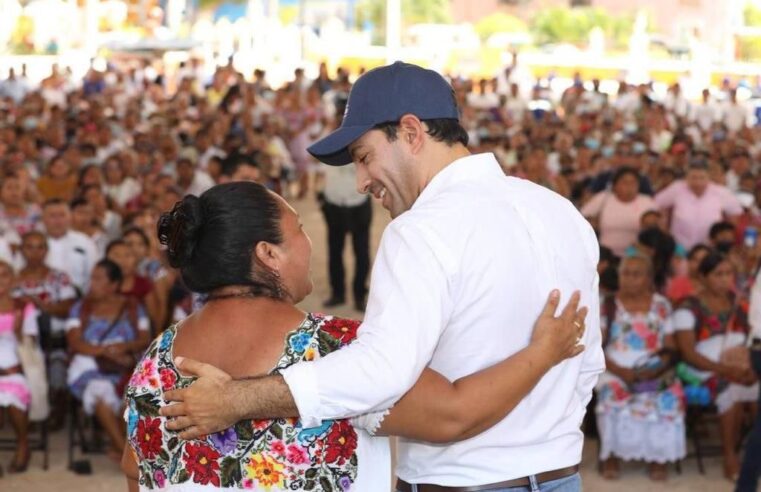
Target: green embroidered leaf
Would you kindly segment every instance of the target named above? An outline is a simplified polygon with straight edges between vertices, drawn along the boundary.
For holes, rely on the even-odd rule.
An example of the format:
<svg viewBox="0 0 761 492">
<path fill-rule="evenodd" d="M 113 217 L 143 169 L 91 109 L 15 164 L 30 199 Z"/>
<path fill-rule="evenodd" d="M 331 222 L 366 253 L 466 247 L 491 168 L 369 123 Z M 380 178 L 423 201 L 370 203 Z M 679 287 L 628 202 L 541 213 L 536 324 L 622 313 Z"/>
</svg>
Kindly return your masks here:
<svg viewBox="0 0 761 492">
<path fill-rule="evenodd" d="M 350 463 L 353 467 L 357 467 L 358 463 L 358 459 L 356 453 L 354 455 L 353 453 L 350 459 Z"/>
<path fill-rule="evenodd" d="M 167 445 L 169 449 L 170 450 L 174 450 L 177 446 L 179 443 L 179 441 L 177 437 L 173 437 L 168 441 Z"/>
<path fill-rule="evenodd" d="M 283 440 L 283 431 L 280 425 L 274 424 L 270 429 L 270 431 L 275 438 L 279 440 Z"/>
<path fill-rule="evenodd" d="M 227 487 L 234 488 L 242 479 L 242 475 L 240 465 L 237 459 L 231 457 L 227 457 L 222 460 L 220 467 L 221 477 L 221 483 L 222 487 Z"/>
<path fill-rule="evenodd" d="M 146 415 L 152 417 L 159 417 L 159 401 L 150 394 L 145 394 L 134 398 L 135 407 L 139 415 Z"/>
<path fill-rule="evenodd" d="M 305 472 L 305 478 L 310 479 L 315 479 L 318 473 L 317 469 L 311 468 Z"/>
<path fill-rule="evenodd" d="M 325 477 L 321 477 L 323 478 L 320 478 L 320 485 L 325 492 L 333 492 L 333 487 L 329 480 Z"/>
<path fill-rule="evenodd" d="M 148 474 L 143 474 L 142 478 L 143 480 L 143 484 L 146 488 L 150 489 L 154 488 L 150 473 L 146 473 Z"/>
<path fill-rule="evenodd" d="M 252 426 L 250 421 L 241 421 L 236 424 L 234 428 L 239 440 L 244 441 L 249 441 L 253 439 L 253 431 Z"/>
<path fill-rule="evenodd" d="M 167 462 L 171 459 L 166 451 L 162 449 L 159 453 L 159 457 L 165 462 Z"/>
<path fill-rule="evenodd" d="M 307 480 L 305 484 L 303 489 L 306 491 L 309 491 L 314 490 L 317 484 L 316 483 L 314 480 Z"/>
<path fill-rule="evenodd" d="M 177 483 L 182 483 L 187 482 L 190 478 L 190 477 L 187 471 L 183 469 L 182 471 L 181 469 L 177 476 Z"/>
<path fill-rule="evenodd" d="M 320 331 L 318 339 L 320 355 L 324 356 L 337 350 L 340 348 L 340 341 L 323 331 Z"/>
</svg>

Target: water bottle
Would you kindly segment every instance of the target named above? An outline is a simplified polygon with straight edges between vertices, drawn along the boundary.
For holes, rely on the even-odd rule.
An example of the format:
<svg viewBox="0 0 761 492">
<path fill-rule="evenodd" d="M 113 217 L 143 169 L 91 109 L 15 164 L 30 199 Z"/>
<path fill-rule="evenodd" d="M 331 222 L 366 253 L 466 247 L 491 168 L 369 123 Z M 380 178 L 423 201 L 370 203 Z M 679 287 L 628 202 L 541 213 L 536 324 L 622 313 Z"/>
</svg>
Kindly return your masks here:
<svg viewBox="0 0 761 492">
<path fill-rule="evenodd" d="M 758 237 L 758 229 L 753 226 L 748 226 L 745 231 L 744 236 L 744 245 L 748 248 L 755 248 L 757 243 Z"/>
</svg>

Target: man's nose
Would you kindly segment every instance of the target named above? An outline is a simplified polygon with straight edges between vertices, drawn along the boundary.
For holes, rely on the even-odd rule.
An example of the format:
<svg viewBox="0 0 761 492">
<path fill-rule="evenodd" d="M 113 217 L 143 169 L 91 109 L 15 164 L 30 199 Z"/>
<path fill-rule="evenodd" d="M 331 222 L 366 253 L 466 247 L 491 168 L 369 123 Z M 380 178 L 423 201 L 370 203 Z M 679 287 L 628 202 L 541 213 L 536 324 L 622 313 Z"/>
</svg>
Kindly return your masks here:
<svg viewBox="0 0 761 492">
<path fill-rule="evenodd" d="M 358 193 L 363 194 L 369 193 L 370 187 L 372 182 L 368 174 L 364 171 L 357 167 L 356 178 L 356 185 Z"/>
</svg>

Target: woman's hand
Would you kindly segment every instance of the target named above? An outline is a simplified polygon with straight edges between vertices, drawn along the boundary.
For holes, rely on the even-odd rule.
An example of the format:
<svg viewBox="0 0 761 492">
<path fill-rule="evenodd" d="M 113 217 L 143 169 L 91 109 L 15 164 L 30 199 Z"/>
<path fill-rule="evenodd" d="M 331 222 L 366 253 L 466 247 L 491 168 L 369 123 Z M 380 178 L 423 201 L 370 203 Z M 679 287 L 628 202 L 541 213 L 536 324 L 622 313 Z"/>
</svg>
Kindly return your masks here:
<svg viewBox="0 0 761 492">
<path fill-rule="evenodd" d="M 731 382 L 739 384 L 744 384 L 747 379 L 747 370 L 741 367 L 727 364 L 722 364 L 719 371 L 717 371 L 719 375 L 725 378 Z"/>
<path fill-rule="evenodd" d="M 575 291 L 559 317 L 555 317 L 555 313 L 560 301 L 559 291 L 553 290 L 540 316 L 535 323 L 531 341 L 531 345 L 535 345 L 541 348 L 542 353 L 546 354 L 553 366 L 569 358 L 574 357 L 584 351 L 584 346 L 579 343 L 583 338 L 585 327 L 584 320 L 589 310 L 585 307 L 577 310 L 580 299 L 580 291 Z"/>
</svg>

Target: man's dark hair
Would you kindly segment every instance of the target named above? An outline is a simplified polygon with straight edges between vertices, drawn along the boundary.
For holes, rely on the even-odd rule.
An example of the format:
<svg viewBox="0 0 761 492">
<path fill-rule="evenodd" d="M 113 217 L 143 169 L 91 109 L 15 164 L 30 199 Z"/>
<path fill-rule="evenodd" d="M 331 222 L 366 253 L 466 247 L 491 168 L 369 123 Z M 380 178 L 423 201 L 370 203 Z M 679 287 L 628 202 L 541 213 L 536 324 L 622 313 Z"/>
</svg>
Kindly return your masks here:
<svg viewBox="0 0 761 492">
<path fill-rule="evenodd" d="M 710 228 L 709 233 L 709 239 L 714 240 L 721 234 L 727 231 L 735 233 L 735 227 L 732 223 L 725 221 L 715 222 Z"/>
<path fill-rule="evenodd" d="M 468 146 L 469 137 L 467 131 L 463 128 L 458 120 L 449 118 L 436 119 L 422 120 L 428 127 L 426 133 L 436 141 L 443 142 L 450 146 L 460 142 L 463 146 Z M 390 143 L 397 139 L 398 122 L 388 122 L 375 125 L 374 129 L 382 130 Z"/>
</svg>

